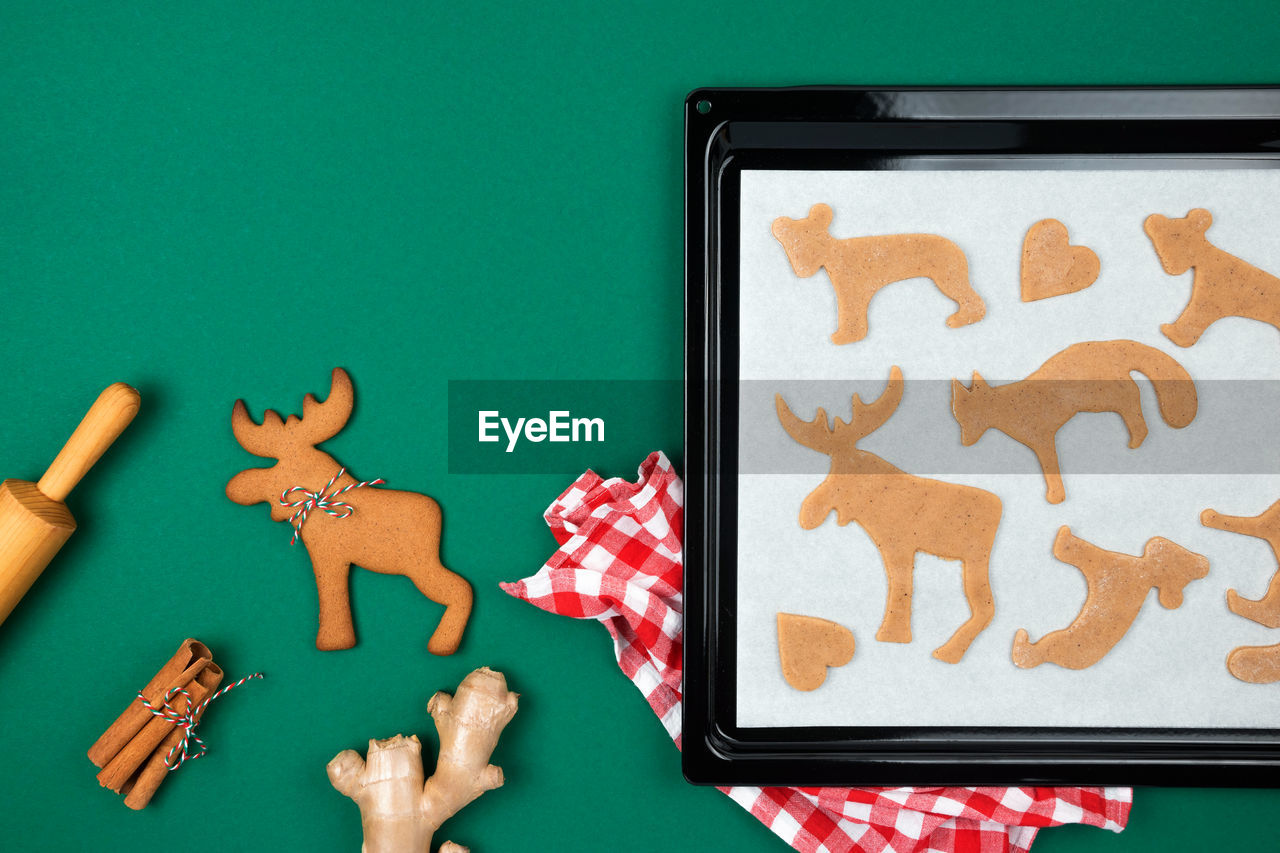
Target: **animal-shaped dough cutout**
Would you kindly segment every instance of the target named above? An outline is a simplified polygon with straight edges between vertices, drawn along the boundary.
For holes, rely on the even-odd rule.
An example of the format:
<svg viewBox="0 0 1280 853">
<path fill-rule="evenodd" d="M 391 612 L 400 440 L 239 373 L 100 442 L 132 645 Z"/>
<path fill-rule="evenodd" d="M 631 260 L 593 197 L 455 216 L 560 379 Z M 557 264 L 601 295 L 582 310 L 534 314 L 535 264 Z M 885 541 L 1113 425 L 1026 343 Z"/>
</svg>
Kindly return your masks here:
<svg viewBox="0 0 1280 853">
<path fill-rule="evenodd" d="M 1132 370 L 1142 373 L 1152 381 L 1163 420 L 1175 429 L 1190 425 L 1197 411 L 1196 389 L 1190 375 L 1178 362 L 1158 349 L 1130 340 L 1079 342 L 1056 354 L 1025 379 L 997 386 L 989 385 L 975 370 L 969 388 L 953 378 L 952 411 L 961 428 L 962 445 L 974 445 L 988 429 L 996 429 L 1031 449 L 1036 454 L 1046 481 L 1046 499 L 1055 505 L 1066 498 L 1056 447 L 1056 432 L 1079 412 L 1116 412 L 1122 417 L 1130 436 L 1129 448 L 1139 448 L 1149 431 L 1142 412 L 1139 386 L 1129 375 Z"/>
<path fill-rule="evenodd" d="M 1183 348 L 1193 346 L 1209 326 L 1224 317 L 1235 316 L 1258 320 L 1280 329 L 1280 279 L 1215 246 L 1207 240 L 1206 232 L 1214 219 L 1208 210 L 1196 207 L 1183 218 L 1173 219 L 1157 214 L 1147 217 L 1143 226 L 1166 273 L 1177 277 L 1194 268 L 1191 297 L 1179 317 L 1172 323 L 1161 325 L 1161 331 L 1172 341 Z"/>
<path fill-rule="evenodd" d="M 801 421 L 778 394 L 776 400 L 777 414 L 784 428 L 798 443 L 831 457 L 830 473 L 803 501 L 799 518 L 802 528 L 815 529 L 834 511 L 840 526 L 855 522 L 867 532 L 880 552 L 889 584 L 884 618 L 876 637 L 880 642 L 911 642 L 911 607 L 915 553 L 922 552 L 961 562 L 964 592 L 972 615 L 933 655 L 940 660 L 958 664 L 974 639 L 987 627 L 995 612 L 988 579 L 989 557 L 1002 513 L 1002 502 L 996 495 L 981 489 L 908 474 L 880 457 L 856 447 L 857 442 L 883 425 L 898 407 L 905 386 L 900 368 L 893 366 L 885 392 L 873 403 L 864 403 L 856 393 L 852 398 L 852 416 L 847 423 L 837 418 L 833 427 L 821 407 L 813 421 Z"/>
<path fill-rule="evenodd" d="M 804 691 L 815 690 L 826 681 L 828 668 L 843 667 L 852 660 L 855 650 L 854 634 L 847 628 L 827 619 L 779 612 L 777 618 L 778 641 L 781 667 L 785 680 L 794 688 Z"/>
<path fill-rule="evenodd" d="M 837 296 L 837 329 L 830 339 L 837 345 L 860 341 L 867 335 L 867 317 L 870 301 L 877 291 L 888 284 L 919 277 L 930 278 L 943 294 L 957 303 L 958 309 L 946 319 L 947 326 L 954 328 L 977 322 L 985 316 L 985 304 L 970 285 L 966 255 L 954 242 L 933 234 L 898 234 L 837 239 L 827 231 L 834 213 L 829 205 L 820 203 L 812 206 L 807 217 L 799 220 L 781 216 L 772 223 L 772 233 L 782 245 L 796 274 L 801 277 L 811 277 L 824 267 Z"/>
<path fill-rule="evenodd" d="M 303 415 L 282 420 L 276 412 L 267 409 L 261 426 L 253 422 L 243 401 L 237 401 L 232 411 L 232 430 L 241 447 L 253 454 L 278 460 L 274 467 L 249 469 L 234 476 L 225 488 L 228 498 L 241 505 L 268 502 L 274 521 L 290 521 L 310 555 L 319 596 L 319 627 L 316 644 L 321 650 L 350 649 L 356 641 L 349 600 L 349 568 L 354 564 L 381 573 L 407 576 L 424 596 L 445 606 L 445 611 L 427 646 L 431 654 L 448 655 L 456 650 L 471 610 L 473 597 L 470 583 L 440 563 L 441 510 L 435 500 L 422 494 L 377 488 L 378 480 L 361 484 L 327 453 L 315 446 L 337 434 L 345 426 L 354 405 L 354 389 L 348 374 L 339 367 L 332 372 L 331 391 L 322 403 L 309 393 L 303 400 Z"/>
<path fill-rule="evenodd" d="M 1280 644 L 1266 646 L 1243 646 L 1233 649 L 1227 656 L 1227 668 L 1234 677 L 1242 681 L 1257 684 L 1268 684 L 1280 681 Z"/>
<path fill-rule="evenodd" d="M 1211 509 L 1202 512 L 1200 518 L 1204 526 L 1262 539 L 1269 544 L 1276 559 L 1280 564 L 1280 500 L 1256 517 L 1228 516 Z M 1268 646 L 1244 646 L 1234 649 L 1227 657 L 1227 667 L 1233 676 L 1246 682 L 1263 684 L 1280 681 L 1280 644 Z M 1233 613 L 1270 628 L 1280 628 L 1280 568 L 1272 576 L 1266 594 L 1259 600 L 1246 599 L 1234 589 L 1227 590 L 1227 605 Z"/>
<path fill-rule="evenodd" d="M 1228 516 L 1211 509 L 1202 512 L 1200 518 L 1204 526 L 1262 539 L 1269 544 L 1276 559 L 1280 563 L 1280 501 L 1277 501 L 1261 514 L 1253 517 Z M 1233 613 L 1270 628 L 1280 628 L 1280 570 L 1276 570 L 1272 577 L 1265 595 L 1259 600 L 1244 599 L 1234 588 L 1227 591 L 1227 605 Z"/>
<path fill-rule="evenodd" d="M 1044 219 L 1033 224 L 1024 238 L 1021 266 L 1021 300 L 1027 302 L 1073 293 L 1085 289 L 1095 282 L 1099 274 L 1100 264 L 1097 254 L 1089 247 L 1070 244 L 1066 225 L 1055 219 Z"/>
<path fill-rule="evenodd" d="M 1074 670 L 1087 668 L 1102 659 L 1126 633 L 1139 613 L 1150 589 L 1157 589 L 1159 603 L 1167 609 L 1176 609 L 1182 604 L 1184 587 L 1192 581 L 1205 577 L 1210 569 L 1208 559 L 1162 537 L 1149 539 L 1141 557 L 1104 550 L 1072 534 L 1068 526 L 1058 530 L 1053 549 L 1056 558 L 1079 569 L 1087 581 L 1087 597 L 1079 614 L 1068 628 L 1051 632 L 1032 644 L 1025 629 L 1017 629 L 1011 657 L 1018 667 L 1032 668 L 1047 661 Z"/>
</svg>

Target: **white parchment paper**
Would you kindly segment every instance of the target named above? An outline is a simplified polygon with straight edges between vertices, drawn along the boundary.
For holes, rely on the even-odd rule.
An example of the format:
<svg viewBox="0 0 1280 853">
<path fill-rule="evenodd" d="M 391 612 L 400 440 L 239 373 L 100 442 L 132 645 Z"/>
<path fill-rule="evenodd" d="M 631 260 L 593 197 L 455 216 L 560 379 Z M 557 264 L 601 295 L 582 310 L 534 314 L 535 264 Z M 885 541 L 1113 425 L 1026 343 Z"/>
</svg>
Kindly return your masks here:
<svg viewBox="0 0 1280 853">
<path fill-rule="evenodd" d="M 1280 727 L 1280 685 L 1247 685 L 1228 674 L 1224 658 L 1234 646 L 1280 644 L 1280 633 L 1229 613 L 1224 592 L 1232 586 L 1249 598 L 1261 597 L 1277 565 L 1265 541 L 1201 527 L 1198 514 L 1208 506 L 1231 515 L 1256 515 L 1280 497 L 1280 466 L 1266 462 L 1280 411 L 1248 419 L 1250 434 L 1216 444 L 1214 431 L 1230 427 L 1214 400 L 1240 403 L 1237 379 L 1280 380 L 1280 335 L 1269 325 L 1234 317 L 1217 322 L 1190 350 L 1174 346 L 1158 329 L 1178 316 L 1189 298 L 1191 275 L 1166 276 L 1141 225 L 1151 212 L 1176 218 L 1199 206 L 1214 213 L 1211 242 L 1271 272 L 1280 270 L 1280 170 L 1066 171 L 744 172 L 741 187 L 741 344 L 743 472 L 739 482 L 738 721 L 739 726 L 916 725 Z M 999 495 L 1005 507 L 990 566 L 997 615 L 957 666 L 930 656 L 968 616 L 958 563 L 917 554 L 911 644 L 877 643 L 887 587 L 878 550 L 858 525 L 837 526 L 833 515 L 815 531 L 798 526 L 800 502 L 825 476 L 828 459 L 793 442 L 773 415 L 773 394 L 784 389 L 796 414 L 810 419 L 819 404 L 847 419 L 851 391 L 878 396 L 893 364 L 903 368 L 908 389 L 894 418 L 861 445 L 914 473 L 982 487 Z M 1122 448 L 1128 437 L 1116 414 L 1079 415 L 1058 434 L 1068 500 L 1054 507 L 1044 500 L 1044 482 L 1031 450 L 992 430 L 975 447 L 963 448 L 944 395 L 913 386 L 913 380 L 965 378 L 976 368 L 991 381 L 1021 379 L 1072 342 L 1130 338 L 1165 350 L 1188 369 L 1200 389 L 1200 414 L 1189 428 L 1174 431 L 1161 420 L 1150 384 L 1139 378 L 1150 437 L 1137 451 L 1150 473 L 1103 473 L 1092 463 L 1091 448 L 1107 440 Z M 777 216 L 803 217 L 820 200 L 835 208 L 830 231 L 836 237 L 923 232 L 945 235 L 966 251 L 973 285 L 988 306 L 984 321 L 953 331 L 943 323 L 956 306 L 924 278 L 889 285 L 872 300 L 867 339 L 851 345 L 833 345 L 837 303 L 826 272 L 797 278 L 769 227 Z M 1181 609 L 1165 610 L 1151 593 L 1130 631 L 1100 663 L 1078 672 L 1046 664 L 1030 671 L 1014 667 L 1009 655 L 1015 629 L 1027 628 L 1033 640 L 1071 623 L 1085 598 L 1084 577 L 1050 553 L 1054 535 L 1062 524 L 1101 548 L 1138 554 L 1151 536 L 1164 536 L 1211 559 L 1210 575 L 1187 586 Z M 1082 292 L 1026 304 L 1018 296 L 1022 238 L 1033 221 L 1053 217 L 1067 224 L 1073 243 L 1091 246 L 1102 260 L 1098 282 Z M 852 664 L 830 671 L 826 684 L 809 694 L 790 688 L 779 671 L 775 617 L 780 610 L 832 619 L 853 629 L 858 645 Z M 919 440 L 954 444 L 954 454 L 988 453 L 1007 461 L 991 470 L 916 471 L 894 457 L 895 426 L 940 421 L 950 427 L 922 430 Z M 1218 448 L 1224 462 L 1187 467 L 1179 462 L 1180 442 Z M 761 474 L 758 460 L 762 440 L 790 463 Z M 830 383 L 791 384 L 796 380 L 849 380 L 847 391 L 833 395 Z"/>
</svg>

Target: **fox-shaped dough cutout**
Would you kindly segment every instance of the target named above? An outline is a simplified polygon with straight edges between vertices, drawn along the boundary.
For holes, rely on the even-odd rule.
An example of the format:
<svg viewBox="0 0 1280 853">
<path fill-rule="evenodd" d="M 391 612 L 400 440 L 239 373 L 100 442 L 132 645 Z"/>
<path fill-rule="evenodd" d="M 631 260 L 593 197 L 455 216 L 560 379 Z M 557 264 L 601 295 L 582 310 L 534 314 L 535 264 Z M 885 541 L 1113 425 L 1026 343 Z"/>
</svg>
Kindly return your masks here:
<svg viewBox="0 0 1280 853">
<path fill-rule="evenodd" d="M 997 386 L 989 385 L 975 370 L 970 387 L 952 379 L 952 411 L 961 428 L 962 445 L 974 445 L 989 428 L 999 430 L 1035 452 L 1046 481 L 1046 499 L 1055 505 L 1066 498 L 1056 447 L 1056 432 L 1079 412 L 1115 412 L 1121 416 L 1130 435 L 1129 448 L 1140 447 L 1148 432 L 1138 385 L 1129 375 L 1132 370 L 1146 375 L 1153 384 L 1163 420 L 1174 429 L 1190 425 L 1197 412 L 1197 395 L 1192 377 L 1177 361 L 1159 349 L 1130 340 L 1079 342 L 1054 355 L 1025 379 Z"/>
</svg>

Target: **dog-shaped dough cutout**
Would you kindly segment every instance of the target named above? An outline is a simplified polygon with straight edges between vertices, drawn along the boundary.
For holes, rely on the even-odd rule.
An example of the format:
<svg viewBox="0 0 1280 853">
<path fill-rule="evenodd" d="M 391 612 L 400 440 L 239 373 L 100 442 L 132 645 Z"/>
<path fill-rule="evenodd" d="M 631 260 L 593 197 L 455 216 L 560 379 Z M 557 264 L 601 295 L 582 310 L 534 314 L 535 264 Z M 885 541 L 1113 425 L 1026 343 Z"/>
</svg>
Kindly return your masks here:
<svg viewBox="0 0 1280 853">
<path fill-rule="evenodd" d="M 1079 614 L 1069 627 L 1049 633 L 1032 644 L 1025 629 L 1017 629 L 1011 657 L 1020 668 L 1032 668 L 1047 661 L 1074 670 L 1084 669 L 1100 661 L 1128 631 L 1141 609 L 1150 590 L 1157 589 L 1159 602 L 1167 609 L 1177 609 L 1182 603 L 1186 584 L 1208 575 L 1209 560 L 1161 536 L 1149 539 L 1141 557 L 1105 550 L 1072 534 L 1068 526 L 1062 526 L 1056 536 L 1053 549 L 1055 558 L 1079 569 L 1085 577 L 1088 590 L 1085 602 Z"/>
<path fill-rule="evenodd" d="M 1176 277 L 1194 268 L 1191 297 L 1187 305 L 1175 321 L 1161 326 L 1162 332 L 1174 343 L 1183 348 L 1193 346 L 1209 326 L 1224 317 L 1235 316 L 1258 320 L 1280 329 L 1280 279 L 1215 246 L 1208 241 L 1206 233 L 1213 220 L 1212 213 L 1202 208 L 1195 208 L 1182 218 L 1172 219 L 1155 213 L 1145 220 L 1143 228 L 1153 245 L 1165 272 Z"/>
<path fill-rule="evenodd" d="M 1072 293 L 1085 289 L 1095 282 L 1100 272 L 1100 262 L 1096 253 L 1087 246 L 1070 244 L 1067 226 L 1055 219 L 1044 219 L 1033 224 L 1024 238 L 1021 266 L 1021 298 L 1024 303 Z"/>
<path fill-rule="evenodd" d="M 975 370 L 969 388 L 953 378 L 952 411 L 961 428 L 962 445 L 974 445 L 988 429 L 996 429 L 1031 449 L 1036 455 L 1046 481 L 1046 500 L 1054 505 L 1066 499 L 1056 446 L 1056 432 L 1078 413 L 1115 412 L 1121 416 L 1130 435 L 1129 448 L 1140 447 L 1148 433 L 1138 385 L 1129 375 L 1132 370 L 1142 373 L 1152 381 L 1163 420 L 1174 429 L 1189 425 L 1198 411 L 1195 385 L 1187 371 L 1172 357 L 1155 348 L 1130 340 L 1079 342 L 1054 355 L 1025 379 L 992 387 Z"/>
<path fill-rule="evenodd" d="M 830 339 L 837 345 L 853 343 L 866 338 L 868 306 L 875 293 L 888 284 L 919 277 L 930 278 L 941 292 L 957 304 L 957 310 L 946 319 L 947 326 L 953 328 L 975 323 L 985 316 L 985 304 L 970 285 L 967 258 L 958 245 L 943 237 L 930 234 L 897 234 L 836 239 L 827 231 L 834 215 L 830 205 L 820 203 L 812 206 L 807 217 L 799 220 L 781 216 L 772 223 L 772 233 L 782 245 L 796 275 L 803 278 L 812 276 L 824 268 L 835 291 L 837 304 L 837 329 Z"/>
</svg>

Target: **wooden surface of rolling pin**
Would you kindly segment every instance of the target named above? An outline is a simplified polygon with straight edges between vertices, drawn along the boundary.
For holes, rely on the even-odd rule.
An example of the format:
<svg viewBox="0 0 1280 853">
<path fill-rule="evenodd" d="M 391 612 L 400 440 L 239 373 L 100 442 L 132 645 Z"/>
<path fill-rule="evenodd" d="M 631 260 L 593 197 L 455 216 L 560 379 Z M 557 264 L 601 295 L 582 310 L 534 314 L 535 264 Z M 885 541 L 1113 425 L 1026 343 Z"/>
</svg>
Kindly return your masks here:
<svg viewBox="0 0 1280 853">
<path fill-rule="evenodd" d="M 66 496 L 136 415 L 140 399 L 137 390 L 122 383 L 115 383 L 102 392 L 38 483 L 9 479 L 0 484 L 0 623 L 6 618 L 75 529 L 75 520 L 63 502 Z"/>
</svg>

